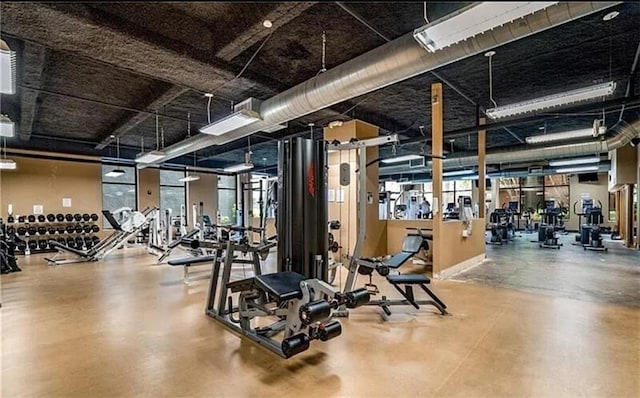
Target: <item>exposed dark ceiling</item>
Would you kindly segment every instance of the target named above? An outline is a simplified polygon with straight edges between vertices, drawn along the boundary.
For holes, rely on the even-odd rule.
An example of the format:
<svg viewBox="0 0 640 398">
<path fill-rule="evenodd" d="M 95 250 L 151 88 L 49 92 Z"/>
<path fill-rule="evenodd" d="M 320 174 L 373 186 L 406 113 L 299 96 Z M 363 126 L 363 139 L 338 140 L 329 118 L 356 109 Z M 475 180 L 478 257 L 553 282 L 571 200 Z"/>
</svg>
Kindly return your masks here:
<svg viewBox="0 0 640 398">
<path fill-rule="evenodd" d="M 2 97 L 1 110 L 18 123 L 19 137 L 7 141 L 10 147 L 115 156 L 115 142 L 108 137 L 112 134 L 121 135 L 121 156 L 132 158 L 139 152 L 177 143 L 207 123 L 207 92 L 215 93 L 210 105 L 212 121 L 231 112 L 233 104 L 250 97 L 264 100 L 314 76 L 322 69 L 322 31 L 326 32 L 326 66 L 327 70 L 423 25 L 423 2 L 335 3 L 331 2 L 241 3 L 237 2 L 103 3 L 27 3 L 1 2 L 1 32 L 4 40 L 18 53 L 18 94 Z M 629 76 L 640 41 L 640 2 L 627 2 L 614 8 L 621 14 L 609 23 L 601 19 L 608 10 L 497 48 L 492 60 L 494 101 L 503 104 L 615 79 L 619 87 L 610 99 L 623 98 L 630 78 L 633 83 L 631 97 L 640 95 L 639 75 Z M 263 167 L 276 164 L 277 138 L 294 134 L 309 134 L 308 123 L 315 123 L 314 134 L 318 138 L 329 121 L 358 118 L 427 145 L 431 130 L 429 95 L 431 83 L 445 79 L 445 133 L 476 125 L 477 107 L 490 108 L 488 59 L 481 54 L 430 72 L 289 122 L 288 128 L 272 134 L 261 133 L 250 136 L 254 162 Z M 578 113 L 559 112 L 539 115 L 534 121 L 488 131 L 488 147 L 516 146 L 546 123 L 547 132 L 588 127 L 603 113 L 597 104 Z M 249 140 L 245 139 L 197 152 L 199 166 L 224 166 L 241 160 Z M 463 7 L 468 3 L 428 2 L 428 16 L 432 21 Z M 447 144 L 447 150 L 461 152 L 476 149 L 475 133 L 454 134 L 456 140 Z M 605 117 L 608 127 L 617 122 L 621 107 L 616 104 Z M 626 108 L 624 116 L 629 120 L 640 116 L 636 104 Z M 416 144 L 401 146 L 399 152 L 416 151 Z M 156 141 L 156 110 L 161 138 Z M 175 162 L 194 163 L 190 155 Z M 270 29 L 262 25 L 266 18 L 274 23 Z"/>
</svg>

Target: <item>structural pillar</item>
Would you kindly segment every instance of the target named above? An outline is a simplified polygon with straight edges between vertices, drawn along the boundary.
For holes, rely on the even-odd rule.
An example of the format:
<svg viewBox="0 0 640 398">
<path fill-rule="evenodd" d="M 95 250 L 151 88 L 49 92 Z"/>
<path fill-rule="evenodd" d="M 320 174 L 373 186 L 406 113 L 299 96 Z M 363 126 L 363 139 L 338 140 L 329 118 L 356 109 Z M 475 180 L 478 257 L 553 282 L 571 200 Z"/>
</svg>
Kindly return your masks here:
<svg viewBox="0 0 640 398">
<path fill-rule="evenodd" d="M 433 223 L 434 241 L 442 238 L 442 196 L 443 162 L 442 158 L 443 152 L 443 92 L 442 83 L 433 83 L 431 87 L 431 104 L 432 110 L 431 114 L 432 124 L 432 168 L 433 204 Z M 433 250 L 433 274 L 440 272 L 439 263 L 440 263 L 438 246 L 435 244 Z"/>
<path fill-rule="evenodd" d="M 479 123 L 481 127 L 478 132 L 478 198 L 478 202 L 479 210 L 478 217 L 482 219 L 486 218 L 485 210 L 486 172 L 486 131 L 484 127 L 486 120 L 485 118 L 480 118 Z"/>
</svg>

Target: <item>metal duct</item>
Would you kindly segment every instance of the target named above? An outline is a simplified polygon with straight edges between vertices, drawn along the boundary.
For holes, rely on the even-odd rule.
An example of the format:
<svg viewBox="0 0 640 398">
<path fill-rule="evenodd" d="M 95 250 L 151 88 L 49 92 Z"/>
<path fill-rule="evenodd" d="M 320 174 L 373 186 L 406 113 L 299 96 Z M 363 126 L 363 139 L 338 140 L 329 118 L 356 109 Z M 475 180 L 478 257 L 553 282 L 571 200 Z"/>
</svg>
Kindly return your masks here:
<svg viewBox="0 0 640 398">
<path fill-rule="evenodd" d="M 633 138 L 640 137 L 640 119 L 630 123 L 620 121 L 611 129 L 615 135 L 606 140 L 544 147 L 535 147 L 526 149 L 504 150 L 488 153 L 486 157 L 486 165 L 494 164 L 517 163 L 569 157 L 576 157 L 604 153 L 620 148 L 628 144 Z M 475 155 L 455 158 L 448 158 L 443 161 L 445 169 L 449 169 L 476 166 L 479 158 Z M 405 172 L 420 172 L 432 169 L 430 161 L 424 169 L 408 169 L 400 166 L 380 168 L 380 175 L 386 175 L 400 173 L 402 168 Z"/>
<path fill-rule="evenodd" d="M 458 44 L 433 53 L 426 52 L 413 37 L 412 32 L 398 38 L 344 63 L 266 100 L 261 104 L 260 113 L 263 120 L 246 127 L 240 128 L 221 136 L 212 136 L 200 134 L 165 148 L 166 160 L 214 145 L 219 145 L 241 138 L 277 124 L 281 124 L 341 102 L 379 89 L 429 71 L 560 25 L 616 5 L 622 2 L 563 2 L 556 5 L 474 37 Z"/>
</svg>

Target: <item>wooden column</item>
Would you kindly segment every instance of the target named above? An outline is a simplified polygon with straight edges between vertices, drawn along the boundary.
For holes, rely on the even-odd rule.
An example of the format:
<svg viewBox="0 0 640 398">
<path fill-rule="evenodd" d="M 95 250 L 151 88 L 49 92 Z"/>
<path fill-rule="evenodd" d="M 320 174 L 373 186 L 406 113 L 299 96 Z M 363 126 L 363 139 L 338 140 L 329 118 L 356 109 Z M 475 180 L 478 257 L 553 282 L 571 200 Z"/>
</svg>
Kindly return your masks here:
<svg viewBox="0 0 640 398">
<path fill-rule="evenodd" d="M 434 239 L 433 256 L 433 275 L 439 273 L 441 269 L 441 262 L 442 250 L 439 243 L 442 241 L 442 187 L 443 161 L 441 158 L 443 154 L 443 91 L 441 83 L 433 83 L 431 87 L 431 102 L 432 110 L 431 114 L 432 124 L 432 153 L 434 157 L 432 160 L 432 174 L 433 196 L 432 211 L 433 209 L 433 235 Z"/>
<path fill-rule="evenodd" d="M 485 211 L 486 171 L 486 130 L 482 127 L 478 132 L 478 194 L 479 216 L 480 220 L 486 217 Z M 479 118 L 479 124 L 484 125 L 486 122 L 486 118 Z"/>
</svg>

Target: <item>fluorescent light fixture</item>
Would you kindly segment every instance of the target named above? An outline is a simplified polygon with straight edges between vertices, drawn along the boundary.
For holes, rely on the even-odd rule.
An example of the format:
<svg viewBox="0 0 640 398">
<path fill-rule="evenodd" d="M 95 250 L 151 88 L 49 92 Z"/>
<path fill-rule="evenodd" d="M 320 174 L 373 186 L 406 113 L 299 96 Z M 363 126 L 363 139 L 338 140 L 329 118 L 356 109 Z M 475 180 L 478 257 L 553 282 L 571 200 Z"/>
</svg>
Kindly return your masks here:
<svg viewBox="0 0 640 398">
<path fill-rule="evenodd" d="M 549 166 L 553 167 L 562 166 L 567 166 L 584 164 L 597 163 L 600 161 L 600 157 L 589 157 L 587 158 L 578 158 L 562 160 L 557 160 L 549 162 Z"/>
<path fill-rule="evenodd" d="M 459 177 L 461 178 L 459 179 L 463 180 L 475 180 L 479 179 L 479 176 L 477 175 L 467 175 Z"/>
<path fill-rule="evenodd" d="M 251 163 L 243 163 L 235 165 L 227 167 L 226 166 L 223 170 L 226 172 L 231 173 L 236 173 L 253 169 L 254 165 Z"/>
<path fill-rule="evenodd" d="M 594 130 L 595 129 L 591 128 L 556 133 L 525 137 L 525 141 L 529 144 L 539 144 L 558 141 L 570 140 L 578 138 L 594 137 Z"/>
<path fill-rule="evenodd" d="M 121 176 L 125 174 L 125 170 L 119 169 L 115 169 L 105 173 L 106 178 L 107 177 L 117 177 Z"/>
<path fill-rule="evenodd" d="M 434 52 L 495 28 L 546 8 L 559 2 L 496 2 L 475 3 L 439 20 L 435 21 L 415 30 L 413 36 L 423 48 L 430 52 Z"/>
<path fill-rule="evenodd" d="M 184 177 L 179 179 L 178 181 L 183 182 L 189 182 L 196 181 L 200 179 L 200 177 L 196 175 L 188 175 Z"/>
<path fill-rule="evenodd" d="M 387 164 L 392 163 L 397 163 L 410 161 L 411 160 L 420 159 L 424 156 L 419 155 L 412 154 L 408 155 L 404 155 L 396 157 L 384 159 L 381 160 L 381 163 Z"/>
<path fill-rule="evenodd" d="M 275 125 L 265 128 L 261 129 L 262 132 L 266 132 L 269 133 L 274 132 L 285 128 L 289 125 L 286 123 L 282 124 L 279 124 Z"/>
<path fill-rule="evenodd" d="M 0 170 L 15 170 L 17 167 L 17 165 L 15 161 L 11 159 L 0 159 Z"/>
<path fill-rule="evenodd" d="M 556 173 L 568 173 L 581 172 L 598 171 L 600 167 L 596 166 L 583 166 L 581 167 L 565 168 L 555 169 Z"/>
<path fill-rule="evenodd" d="M 260 120 L 260 116 L 257 112 L 245 109 L 242 109 L 223 118 L 203 127 L 199 130 L 201 133 L 218 136 L 222 135 L 234 130 L 254 123 Z"/>
<path fill-rule="evenodd" d="M 0 93 L 5 94 L 15 94 L 16 90 L 16 55 L 15 51 L 12 51 L 4 40 L 0 40 Z"/>
<path fill-rule="evenodd" d="M 523 101 L 521 102 L 489 109 L 486 111 L 486 115 L 493 119 L 508 117 L 512 116 L 560 106 L 606 96 L 611 95 L 615 90 L 617 84 L 613 81 L 599 84 L 565 92 Z"/>
<path fill-rule="evenodd" d="M 166 157 L 165 153 L 161 151 L 154 150 L 146 153 L 142 153 L 138 154 L 135 160 L 136 163 L 141 163 L 148 164 L 153 163 Z"/>
<path fill-rule="evenodd" d="M 445 172 L 442 174 L 444 177 L 453 176 L 458 176 L 471 174 L 476 173 L 472 170 L 456 170 L 458 171 L 453 171 Z"/>
<path fill-rule="evenodd" d="M 14 137 L 15 135 L 15 123 L 6 115 L 2 114 L 1 116 L 0 114 L 0 137 Z"/>
</svg>

